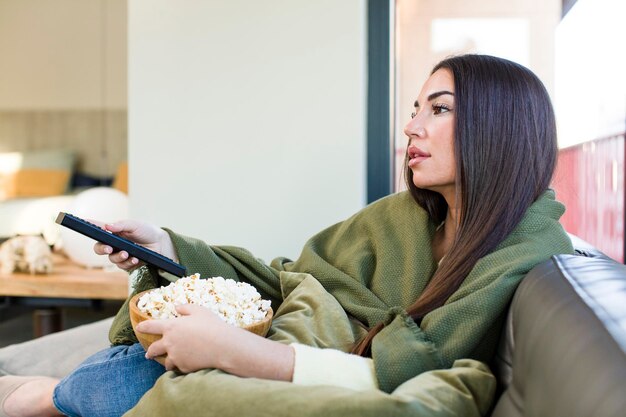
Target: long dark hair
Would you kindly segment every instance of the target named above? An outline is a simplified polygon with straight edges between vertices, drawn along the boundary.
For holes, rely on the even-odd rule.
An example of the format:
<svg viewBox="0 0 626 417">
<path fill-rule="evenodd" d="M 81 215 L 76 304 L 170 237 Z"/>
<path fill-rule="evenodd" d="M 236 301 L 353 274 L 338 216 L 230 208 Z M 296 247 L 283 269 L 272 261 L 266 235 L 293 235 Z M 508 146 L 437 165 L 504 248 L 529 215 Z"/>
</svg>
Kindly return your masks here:
<svg viewBox="0 0 626 417">
<path fill-rule="evenodd" d="M 448 58 L 436 65 L 430 74 L 440 69 L 448 69 L 454 77 L 455 109 L 455 130 L 454 141 L 456 172 L 456 202 L 461 201 L 459 223 L 454 242 L 421 295 L 406 310 L 417 323 L 428 313 L 441 306 L 457 290 L 478 260 L 489 253 L 508 236 L 520 221 L 528 208 L 549 186 L 554 171 L 557 154 L 556 127 L 554 113 L 548 93 L 539 78 L 527 68 L 505 59 L 482 55 L 462 55 Z M 448 207 L 444 198 L 438 193 L 416 187 L 411 180 L 412 172 L 407 166 L 404 179 L 413 198 L 437 224 L 445 219 Z M 367 356 L 373 336 L 384 327 L 380 324 L 370 330 L 367 336 L 354 347 L 353 352 Z"/>
</svg>

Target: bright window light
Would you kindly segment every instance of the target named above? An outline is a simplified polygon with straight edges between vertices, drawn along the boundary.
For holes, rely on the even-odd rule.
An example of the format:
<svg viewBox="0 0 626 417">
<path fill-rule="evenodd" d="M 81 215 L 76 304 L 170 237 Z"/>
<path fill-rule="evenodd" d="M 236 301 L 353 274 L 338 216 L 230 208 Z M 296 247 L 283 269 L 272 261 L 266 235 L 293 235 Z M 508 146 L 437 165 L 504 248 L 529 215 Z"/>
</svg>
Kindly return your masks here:
<svg viewBox="0 0 626 417">
<path fill-rule="evenodd" d="M 479 53 L 493 55 L 511 60 L 525 66 L 529 66 L 530 55 L 529 50 L 529 21 L 522 18 L 499 18 L 455 18 L 433 19 L 431 29 L 431 48 L 433 52 L 444 56 L 452 54 L 469 53 Z"/>
<path fill-rule="evenodd" d="M 623 0 L 578 0 L 559 25 L 556 32 L 555 93 L 555 106 L 559 131 L 559 147 L 567 147 L 595 139 L 599 139 L 624 132 L 626 121 L 626 76 L 623 71 L 626 66 L 626 55 L 624 51 L 626 4 Z"/>
</svg>

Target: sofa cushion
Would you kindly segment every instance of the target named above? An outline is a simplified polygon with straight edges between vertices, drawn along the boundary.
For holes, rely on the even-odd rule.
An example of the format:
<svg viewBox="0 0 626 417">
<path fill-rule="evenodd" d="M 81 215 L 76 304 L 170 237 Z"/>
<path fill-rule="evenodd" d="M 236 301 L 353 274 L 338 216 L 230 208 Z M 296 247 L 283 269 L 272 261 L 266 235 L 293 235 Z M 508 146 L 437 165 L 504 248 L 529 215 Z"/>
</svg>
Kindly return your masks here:
<svg viewBox="0 0 626 417">
<path fill-rule="evenodd" d="M 61 149 L 50 149 L 33 151 L 0 153 L 0 201 L 22 197 L 38 197 L 64 194 L 68 189 L 71 175 L 74 169 L 75 161 L 75 155 L 72 151 Z"/>
<path fill-rule="evenodd" d="M 41 169 L 22 169 L 5 176 L 0 181 L 0 186 L 3 191 L 2 198 L 7 199 L 25 197 L 42 197 L 60 195 L 64 194 L 67 189 L 68 182 L 70 177 L 70 172 L 65 170 Z"/>
<path fill-rule="evenodd" d="M 11 345 L 0 350 L 0 375 L 42 375 L 60 378 L 66 375 L 92 354 L 109 346 L 107 334 L 113 319 L 112 317 L 103 320 L 69 329 L 59 333 L 55 333 L 22 343 Z"/>
<path fill-rule="evenodd" d="M 576 254 L 586 257 L 595 258 L 601 258 L 607 260 L 612 260 L 612 259 L 588 242 L 570 233 L 569 236 Z"/>
<path fill-rule="evenodd" d="M 493 413 L 493 417 L 585 416 L 608 417 L 622 416 L 626 407 L 626 397 L 623 392 L 623 383 L 626 379 L 626 308 L 626 267 L 608 258 L 571 255 L 559 255 L 533 269 L 522 282 L 513 300 L 507 329 L 508 333 L 506 351 L 512 355 L 511 383 L 499 400 Z"/>
</svg>

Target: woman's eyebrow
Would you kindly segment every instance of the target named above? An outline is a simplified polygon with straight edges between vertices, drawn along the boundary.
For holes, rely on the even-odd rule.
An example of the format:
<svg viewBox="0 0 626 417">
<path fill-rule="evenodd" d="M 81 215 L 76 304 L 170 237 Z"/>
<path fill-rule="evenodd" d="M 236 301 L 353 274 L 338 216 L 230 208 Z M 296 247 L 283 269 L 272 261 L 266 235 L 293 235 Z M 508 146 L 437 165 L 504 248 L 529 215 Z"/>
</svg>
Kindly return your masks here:
<svg viewBox="0 0 626 417">
<path fill-rule="evenodd" d="M 428 97 L 428 101 L 431 101 L 436 98 L 443 95 L 450 95 L 454 96 L 454 93 L 446 90 L 442 90 L 444 91 L 440 91 L 430 94 Z"/>
<path fill-rule="evenodd" d="M 431 94 L 427 97 L 427 101 L 431 101 L 442 95 L 450 95 L 454 96 L 454 93 L 446 90 L 442 90 L 442 91 L 435 92 Z M 419 107 L 419 103 L 418 100 L 415 100 L 414 105 L 415 108 Z"/>
</svg>

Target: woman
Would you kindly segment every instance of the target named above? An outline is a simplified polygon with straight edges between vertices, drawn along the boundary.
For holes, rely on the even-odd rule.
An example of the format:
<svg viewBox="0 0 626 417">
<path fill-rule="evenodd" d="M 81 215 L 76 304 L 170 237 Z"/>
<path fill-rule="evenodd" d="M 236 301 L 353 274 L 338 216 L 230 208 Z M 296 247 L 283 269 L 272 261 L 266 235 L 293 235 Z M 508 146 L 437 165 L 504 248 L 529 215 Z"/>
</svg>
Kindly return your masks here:
<svg viewBox="0 0 626 417">
<path fill-rule="evenodd" d="M 474 384 L 478 367 L 459 364 L 462 358 L 488 362 L 495 351 L 506 309 L 519 280 L 536 264 L 558 253 L 572 253 L 571 243 L 558 222 L 564 208 L 549 189 L 557 152 L 554 115 L 546 90 L 536 76 L 518 64 L 491 56 L 469 55 L 448 58 L 436 66 L 415 101 L 415 111 L 405 129 L 407 137 L 406 176 L 409 191 L 383 198 L 344 221 L 310 238 L 296 262 L 279 257 L 267 266 L 241 248 L 212 246 L 144 223 L 129 221 L 109 225 L 105 228 L 179 261 L 191 272 L 249 281 L 272 303 L 277 313 L 267 339 L 224 324 L 208 310 L 191 306 L 178 307 L 183 317 L 171 320 L 143 322 L 142 332 L 164 334 L 145 354 L 137 343 L 129 325 L 127 305 L 120 311 L 109 334 L 114 347 L 95 355 L 63 381 L 39 378 L 31 380 L 8 377 L 0 379 L 0 395 L 8 395 L 2 406 L 6 415 L 55 415 L 60 410 L 69 415 L 119 415 L 132 408 L 130 415 L 163 415 L 217 412 L 233 415 L 251 413 L 240 404 L 253 404 L 261 415 L 277 404 L 296 404 L 301 415 L 305 410 L 340 415 L 369 412 L 388 415 L 401 404 L 407 415 L 434 401 L 421 398 L 427 376 L 467 371 L 465 383 Z M 94 249 L 125 270 L 138 268 L 138 260 L 98 243 Z M 141 267 L 135 292 L 168 283 L 154 272 Z M 165 370 L 150 358 L 167 353 L 166 368 L 179 370 L 161 375 Z M 244 387 L 245 395 L 229 397 Z M 366 402 L 357 391 L 368 391 Z M 449 403 L 456 397 L 446 394 L 443 398 Z M 473 388 L 487 385 L 483 378 Z"/>
</svg>

